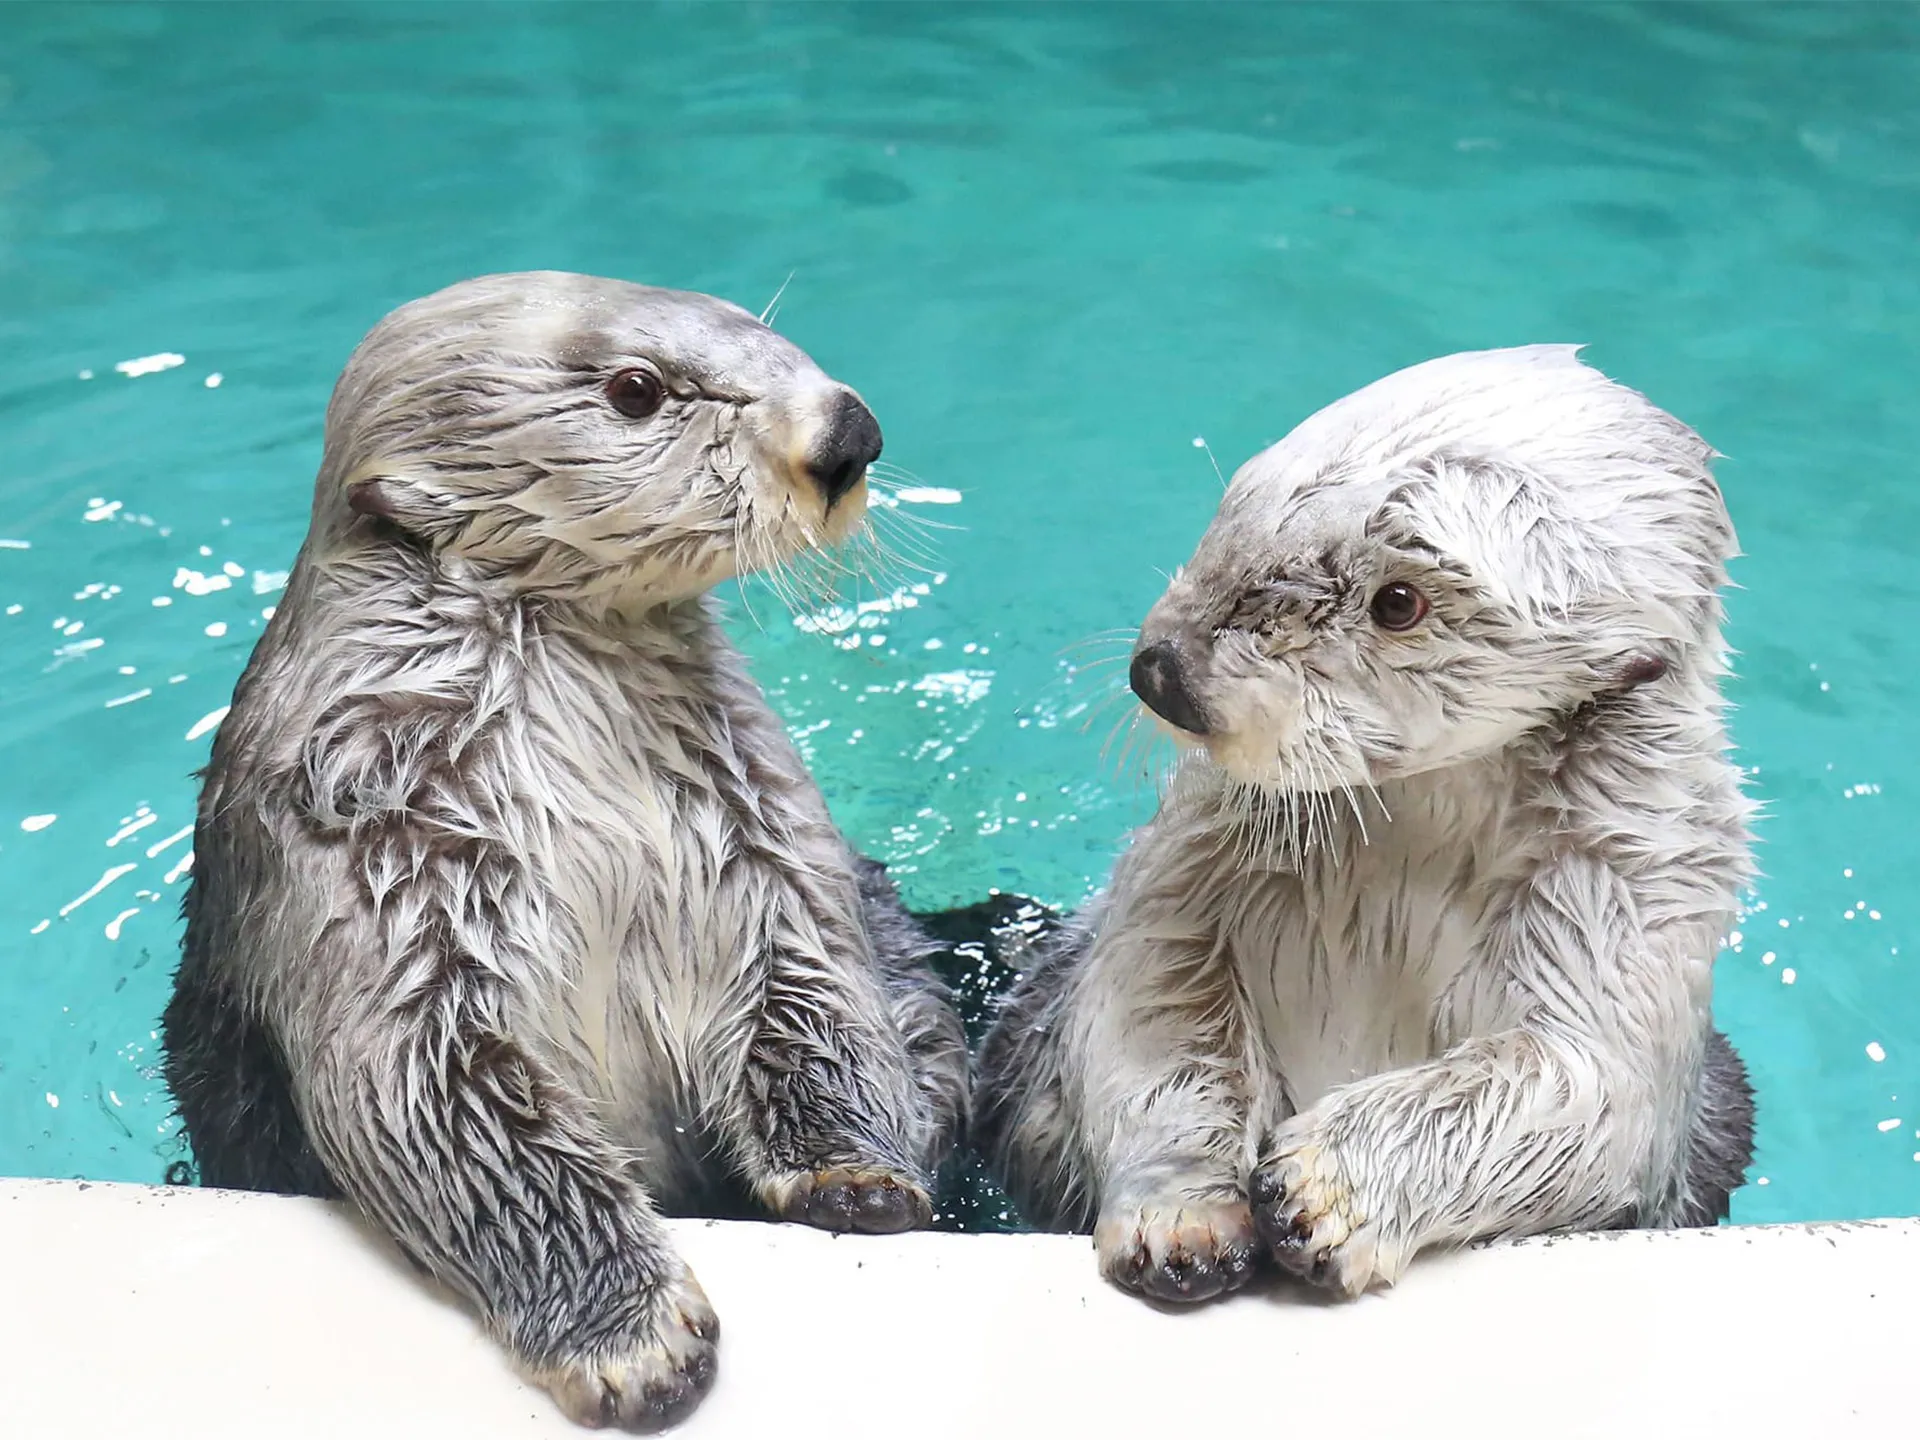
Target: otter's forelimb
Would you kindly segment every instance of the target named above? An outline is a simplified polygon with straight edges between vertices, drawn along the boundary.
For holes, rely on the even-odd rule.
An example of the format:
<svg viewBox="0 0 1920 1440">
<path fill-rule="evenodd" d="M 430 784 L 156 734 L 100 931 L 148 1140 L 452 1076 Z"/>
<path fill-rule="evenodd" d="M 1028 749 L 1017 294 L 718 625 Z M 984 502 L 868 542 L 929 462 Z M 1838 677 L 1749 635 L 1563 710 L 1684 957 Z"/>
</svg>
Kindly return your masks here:
<svg viewBox="0 0 1920 1440">
<path fill-rule="evenodd" d="M 882 867 L 855 857 L 835 825 L 779 721 L 741 670 L 722 669 L 715 695 L 738 753 L 756 757 L 751 770 L 725 773 L 720 786 L 734 817 L 733 853 L 718 878 L 717 909 L 739 919 L 746 956 L 699 1089 L 739 1176 L 773 1215 L 834 1230 L 890 1233 L 930 1223 L 933 1170 L 959 1135 L 966 1104 L 966 1052 L 957 1014 L 924 960 L 930 941 L 904 912 Z"/>
<path fill-rule="evenodd" d="M 1649 1192 L 1649 1176 L 1683 1176 L 1689 1121 L 1685 1108 L 1700 1061 L 1696 1014 L 1707 1005 L 1708 969 L 1685 957 L 1702 953 L 1697 936 L 1680 941 L 1643 929 L 1627 887 L 1596 857 L 1568 855 L 1550 862 L 1517 892 L 1489 935 L 1486 975 L 1525 999 L 1520 1024 L 1455 1045 L 1433 1061 L 1337 1087 L 1316 1105 L 1276 1128 L 1248 1187 L 1260 1230 L 1282 1267 L 1348 1295 L 1394 1279 L 1422 1248 L 1480 1238 L 1612 1225 L 1677 1223 L 1683 1197 Z"/>
<path fill-rule="evenodd" d="M 741 1013 L 750 1017 L 727 1128 L 747 1183 L 774 1215 L 831 1229 L 886 1233 L 924 1226 L 931 1220 L 930 1127 L 904 1036 L 892 1016 L 890 998 L 871 963 L 848 861 L 822 837 L 820 863 L 829 866 L 837 859 L 839 874 L 766 865 L 758 877 L 766 917 L 758 1003 Z"/>
<path fill-rule="evenodd" d="M 1196 1302 L 1240 1287 L 1254 1272 L 1255 1235 L 1243 1181 L 1253 1158 L 1247 1137 L 1275 1096 L 1252 1079 L 1266 1069 L 1252 1050 L 1256 1030 L 1218 930 L 1187 908 L 1188 897 L 1153 888 L 1135 891 L 1120 912 L 1099 913 L 1064 932 L 1010 1000 L 982 1052 L 982 1138 L 994 1164 L 1030 1217 L 1044 1224 L 1083 1229 L 1091 1221 L 1102 1272 L 1121 1286 L 1168 1302 Z"/>
<path fill-rule="evenodd" d="M 970 1119 L 970 1068 L 965 1031 L 952 993 L 931 967 L 931 959 L 942 947 L 908 910 L 882 864 L 857 854 L 852 857 L 864 928 L 885 989 L 892 1020 L 904 1042 L 919 1100 L 916 1128 L 918 1154 L 935 1163 L 953 1151 L 966 1136 Z"/>
<path fill-rule="evenodd" d="M 307 1117 L 316 1143 L 348 1197 L 379 1223 L 417 1265 L 468 1299 L 527 1375 L 550 1390 L 569 1416 L 585 1424 L 655 1430 L 690 1410 L 713 1381 L 718 1324 L 700 1287 L 673 1247 L 642 1188 L 624 1175 L 621 1158 L 577 1095 L 530 1051 L 507 1036 L 487 1000 L 439 995 L 399 1025 L 371 1016 L 319 1045 L 307 1059 Z"/>
<path fill-rule="evenodd" d="M 627 1154 L 614 1144 L 588 1098 L 561 1073 L 564 1042 L 541 1025 L 562 961 L 527 946 L 538 930 L 515 920 L 541 912 L 544 897 L 508 814 L 513 787 L 489 774 L 508 753 L 499 734 L 464 706 L 424 703 L 418 675 L 406 671 L 395 685 L 337 700 L 307 738 L 289 798 L 301 823 L 300 854 L 311 863 L 342 866 L 359 902 L 322 925 L 278 983 L 305 989 L 281 1023 L 303 1125 L 332 1180 L 420 1266 L 468 1300 L 522 1368 L 581 1422 L 654 1430 L 690 1411 L 713 1381 L 718 1325 L 698 1284 L 676 1253 Z M 471 680 L 492 709 L 491 675 Z"/>
</svg>

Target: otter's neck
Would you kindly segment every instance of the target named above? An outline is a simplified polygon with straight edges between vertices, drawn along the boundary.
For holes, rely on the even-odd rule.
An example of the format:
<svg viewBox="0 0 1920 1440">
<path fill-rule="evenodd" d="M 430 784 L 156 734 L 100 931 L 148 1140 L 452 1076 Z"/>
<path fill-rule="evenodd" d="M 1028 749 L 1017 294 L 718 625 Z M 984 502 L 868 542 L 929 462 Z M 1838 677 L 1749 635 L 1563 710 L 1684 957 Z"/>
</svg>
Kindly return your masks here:
<svg viewBox="0 0 1920 1440">
<path fill-rule="evenodd" d="M 594 653 L 702 654 L 727 643 L 706 595 L 677 598 L 650 605 L 629 596 L 612 603 L 603 598 L 531 592 L 463 569 L 406 542 L 360 535 L 360 543 L 335 544 L 316 556 L 301 555 L 289 580 L 289 593 L 299 590 L 305 605 L 324 617 L 327 630 L 373 630 L 404 646 L 423 628 L 439 634 L 452 625 L 473 641 L 520 645 L 531 635 L 573 644 Z"/>
</svg>

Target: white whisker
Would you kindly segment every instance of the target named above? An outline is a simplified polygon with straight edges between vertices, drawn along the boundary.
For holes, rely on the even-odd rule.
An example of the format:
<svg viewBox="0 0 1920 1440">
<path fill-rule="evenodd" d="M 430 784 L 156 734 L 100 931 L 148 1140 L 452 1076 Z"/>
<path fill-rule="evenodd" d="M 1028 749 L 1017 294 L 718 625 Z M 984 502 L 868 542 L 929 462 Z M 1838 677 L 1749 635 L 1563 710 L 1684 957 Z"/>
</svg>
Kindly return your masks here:
<svg viewBox="0 0 1920 1440">
<path fill-rule="evenodd" d="M 788 277 L 784 280 L 759 316 L 760 323 L 772 327 L 779 304 L 796 272 L 790 271 Z"/>
<path fill-rule="evenodd" d="M 1204 437 L 1196 436 L 1194 442 L 1195 447 L 1204 450 L 1210 463 L 1223 490 L 1227 487 L 1227 479 L 1214 453 Z"/>
</svg>

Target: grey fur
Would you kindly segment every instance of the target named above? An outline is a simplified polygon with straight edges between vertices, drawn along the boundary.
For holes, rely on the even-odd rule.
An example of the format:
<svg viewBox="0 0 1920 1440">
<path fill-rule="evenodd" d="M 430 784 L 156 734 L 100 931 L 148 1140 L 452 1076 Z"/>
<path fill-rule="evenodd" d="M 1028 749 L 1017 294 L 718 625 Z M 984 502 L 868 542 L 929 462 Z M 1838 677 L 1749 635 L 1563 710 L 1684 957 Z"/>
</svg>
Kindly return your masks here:
<svg viewBox="0 0 1920 1440">
<path fill-rule="evenodd" d="M 1393 375 L 1324 410 L 1238 472 L 1198 550 L 1150 613 L 1136 647 L 1136 686 L 1189 727 L 1157 817 L 1135 836 L 1104 893 L 1048 949 L 1015 990 L 982 1051 L 976 1131 L 1015 1199 L 1041 1224 L 1093 1230 L 1107 1275 L 1169 1301 L 1201 1299 L 1242 1284 L 1258 1255 L 1346 1294 L 1392 1279 L 1425 1247 L 1573 1227 L 1696 1225 L 1722 1217 L 1752 1155 L 1752 1097 L 1737 1055 L 1710 1024 L 1711 966 L 1750 873 L 1749 813 L 1722 724 L 1719 586 L 1736 541 L 1702 441 L 1678 421 L 1583 365 L 1569 346 L 1452 355 Z M 1371 618 L 1372 597 L 1396 582 L 1415 586 L 1432 610 L 1402 634 Z"/>
<path fill-rule="evenodd" d="M 184 957 L 166 1031 L 169 1073 L 208 1181 L 340 1189 L 426 1270 L 468 1298 L 521 1364 L 578 1420 L 645 1429 L 671 1422 L 698 1400 L 713 1376 L 715 1318 L 658 1221 L 656 1206 L 702 1209 L 713 1190 L 735 1184 L 767 1211 L 839 1229 L 887 1230 L 928 1222 L 930 1175 L 966 1120 L 965 1041 L 947 993 L 922 962 L 932 944 L 905 914 L 880 868 L 857 859 L 703 596 L 720 579 L 844 540 L 863 522 L 865 481 L 835 500 L 806 476 L 840 415 L 872 420 L 798 349 L 738 309 L 714 299 L 581 276 L 539 273 L 474 279 L 398 309 L 367 336 L 335 388 L 309 536 L 216 737 L 199 810 Z M 607 401 L 608 376 L 651 362 L 671 391 L 652 418 L 630 419 Z M 243 1133 L 256 1124 L 280 1150 L 247 1152 Z"/>
</svg>

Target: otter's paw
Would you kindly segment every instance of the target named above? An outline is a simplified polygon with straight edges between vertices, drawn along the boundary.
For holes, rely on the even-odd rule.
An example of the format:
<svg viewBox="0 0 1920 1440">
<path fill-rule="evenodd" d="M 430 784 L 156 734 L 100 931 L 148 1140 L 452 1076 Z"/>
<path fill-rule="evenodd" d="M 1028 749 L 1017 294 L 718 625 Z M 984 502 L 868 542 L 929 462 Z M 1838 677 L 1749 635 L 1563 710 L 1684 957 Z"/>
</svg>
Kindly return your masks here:
<svg viewBox="0 0 1920 1440">
<path fill-rule="evenodd" d="M 1118 1286 L 1150 1298 L 1173 1303 L 1195 1303 L 1237 1290 L 1252 1276 L 1255 1266 L 1255 1228 L 1249 1206 L 1239 1202 L 1175 1201 L 1106 1209 L 1095 1226 L 1094 1239 L 1102 1274 Z"/>
<path fill-rule="evenodd" d="M 1281 1268 L 1316 1285 L 1355 1297 L 1378 1280 L 1390 1283 L 1398 1275 L 1397 1248 L 1386 1243 L 1380 1229 L 1361 1208 L 1351 1185 L 1327 1150 L 1309 1140 L 1284 1146 L 1254 1172 L 1249 1187 L 1257 1232 Z"/>
<path fill-rule="evenodd" d="M 548 1389 L 570 1420 L 592 1428 L 616 1427 L 630 1432 L 652 1433 L 676 1424 L 692 1412 L 711 1387 L 716 1371 L 717 1318 L 697 1282 L 687 1274 L 661 1288 L 652 1333 L 622 1347 L 534 1369 L 531 1377 Z"/>
<path fill-rule="evenodd" d="M 932 1204 L 927 1192 L 915 1181 L 896 1172 L 879 1168 L 838 1167 L 786 1176 L 773 1184 L 770 1208 L 783 1219 L 837 1232 L 889 1234 L 927 1227 L 932 1219 Z"/>
</svg>

